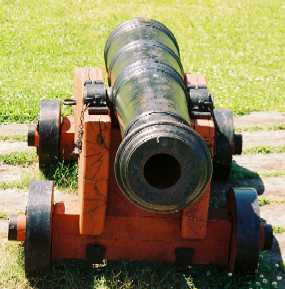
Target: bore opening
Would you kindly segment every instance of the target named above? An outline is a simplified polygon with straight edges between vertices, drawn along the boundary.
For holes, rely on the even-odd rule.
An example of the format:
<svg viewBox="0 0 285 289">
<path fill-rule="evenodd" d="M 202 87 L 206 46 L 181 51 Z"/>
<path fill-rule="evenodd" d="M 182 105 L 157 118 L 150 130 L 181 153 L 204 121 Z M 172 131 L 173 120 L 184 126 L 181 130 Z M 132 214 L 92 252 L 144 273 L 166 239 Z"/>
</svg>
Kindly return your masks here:
<svg viewBox="0 0 285 289">
<path fill-rule="evenodd" d="M 159 189 L 165 189 L 170 187 L 176 184 L 179 179 L 181 175 L 181 168 L 179 162 L 172 156 L 168 154 L 157 154 L 150 157 L 147 161 L 144 166 L 144 176 L 147 182 L 152 186 Z"/>
</svg>

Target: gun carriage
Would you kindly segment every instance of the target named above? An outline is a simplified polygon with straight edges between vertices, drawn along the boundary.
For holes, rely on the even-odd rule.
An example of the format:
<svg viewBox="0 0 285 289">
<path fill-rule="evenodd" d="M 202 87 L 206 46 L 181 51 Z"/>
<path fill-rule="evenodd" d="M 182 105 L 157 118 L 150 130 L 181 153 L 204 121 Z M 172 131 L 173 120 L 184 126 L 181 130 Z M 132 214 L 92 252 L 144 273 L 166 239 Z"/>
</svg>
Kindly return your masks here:
<svg viewBox="0 0 285 289">
<path fill-rule="evenodd" d="M 111 34 L 105 45 L 106 82 L 102 68 L 76 68 L 74 79 L 74 99 L 63 102 L 74 106 L 74 113 L 70 116 L 61 117 L 61 102 L 57 100 L 41 100 L 39 120 L 36 126 L 30 129 L 28 135 L 28 144 L 37 147 L 40 169 L 44 170 L 60 160 L 78 159 L 78 203 L 55 202 L 53 181 L 33 181 L 30 187 L 26 215 L 10 217 L 9 230 L 9 239 L 24 241 L 25 251 L 25 269 L 27 273 L 33 273 L 48 266 L 52 261 L 64 259 L 84 259 L 91 263 L 100 263 L 104 260 L 132 260 L 174 262 L 180 265 L 195 264 L 214 264 L 225 267 L 230 271 L 252 273 L 256 270 L 260 251 L 270 249 L 272 241 L 272 227 L 260 219 L 256 190 L 252 188 L 231 188 L 227 195 L 227 204 L 222 208 L 211 208 L 210 203 L 213 181 L 229 178 L 233 154 L 240 154 L 242 150 L 242 137 L 234 132 L 232 111 L 215 108 L 204 77 L 199 75 L 185 73 L 181 62 L 178 44 L 172 32 L 164 25 L 156 21 L 137 18 L 120 24 Z"/>
</svg>

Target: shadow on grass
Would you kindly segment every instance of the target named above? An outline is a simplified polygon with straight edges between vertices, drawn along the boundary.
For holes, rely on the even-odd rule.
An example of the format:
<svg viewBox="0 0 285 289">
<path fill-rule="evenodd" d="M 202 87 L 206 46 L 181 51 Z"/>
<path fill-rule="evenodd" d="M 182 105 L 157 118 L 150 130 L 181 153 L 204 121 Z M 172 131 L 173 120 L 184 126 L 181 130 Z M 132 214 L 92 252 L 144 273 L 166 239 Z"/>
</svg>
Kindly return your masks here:
<svg viewBox="0 0 285 289">
<path fill-rule="evenodd" d="M 232 165 L 232 169 L 230 179 L 231 183 L 235 186 L 254 187 L 257 191 L 258 195 L 262 195 L 264 193 L 265 189 L 264 184 L 261 178 L 258 173 L 250 170 L 242 166 L 241 166 L 234 161 L 233 161 Z"/>
<path fill-rule="evenodd" d="M 190 268 L 184 272 L 177 272 L 174 265 L 166 264 L 150 264 L 134 262 L 112 262 L 105 267 L 98 269 L 94 269 L 82 262 L 76 261 L 61 262 L 53 265 L 50 272 L 39 278 L 30 279 L 30 285 L 37 289 L 99 289 L 108 288 L 113 289 L 117 288 L 142 289 L 146 288 L 165 289 L 171 288 L 208 289 L 235 289 L 262 288 L 258 284 L 268 285 L 263 288 L 274 288 L 274 282 L 281 283 L 278 280 L 279 276 L 284 276 L 284 268 L 281 262 L 272 262 L 272 259 L 267 258 L 266 254 L 262 254 L 260 260 L 260 268 L 255 276 L 244 276 L 239 275 L 231 276 L 224 270 L 211 266 L 195 266 Z"/>
<path fill-rule="evenodd" d="M 241 166 L 234 161 L 233 160 L 232 166 L 232 170 L 230 178 L 230 182 L 231 182 L 233 186 L 254 187 L 257 191 L 258 195 L 262 195 L 264 193 L 265 189 L 264 184 L 260 176 L 257 172 L 253 171 L 250 170 L 242 166 Z"/>
<path fill-rule="evenodd" d="M 57 187 L 72 190 L 76 190 L 78 186 L 77 184 L 78 166 L 77 161 L 73 160 L 75 161 L 60 161 L 54 164 L 49 164 L 49 166 L 45 168 L 45 167 L 41 168 L 42 173 L 45 178 L 49 180 L 53 180 L 55 184 Z"/>
<path fill-rule="evenodd" d="M 83 262 L 73 260 L 59 263 L 53 265 L 50 272 L 40 278 L 30 278 L 30 283 L 33 288 L 42 289 L 67 289 L 74 288 L 78 289 L 109 288 L 134 288 L 138 289 L 145 288 L 196 288 L 196 287 L 191 279 L 189 284 L 185 275 L 176 272 L 175 266 L 166 264 L 150 264 L 138 262 L 112 262 L 105 267 L 96 269 L 89 266 Z"/>
<path fill-rule="evenodd" d="M 226 207 L 227 192 L 233 187 L 251 187 L 256 189 L 258 195 L 262 195 L 265 189 L 264 184 L 261 178 L 258 173 L 250 170 L 240 165 L 233 161 L 232 164 L 231 172 L 229 180 L 224 181 L 220 180 L 214 180 L 212 184 L 213 189 L 211 194 L 210 207 L 213 208 L 218 208 L 222 207 L 222 208 Z"/>
<path fill-rule="evenodd" d="M 233 161 L 232 164 L 230 179 L 232 180 L 247 179 L 260 179 L 259 174 L 256 172 L 250 170 L 244 167 L 239 165 L 236 161 Z"/>
</svg>

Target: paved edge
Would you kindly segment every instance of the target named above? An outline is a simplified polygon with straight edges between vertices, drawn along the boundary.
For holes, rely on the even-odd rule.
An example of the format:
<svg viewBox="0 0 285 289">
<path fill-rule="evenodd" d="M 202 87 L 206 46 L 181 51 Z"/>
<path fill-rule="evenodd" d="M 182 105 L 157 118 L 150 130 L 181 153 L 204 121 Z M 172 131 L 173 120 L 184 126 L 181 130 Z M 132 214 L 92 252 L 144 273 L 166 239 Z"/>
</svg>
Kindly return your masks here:
<svg viewBox="0 0 285 289">
<path fill-rule="evenodd" d="M 274 125 L 285 124 L 285 113 L 283 112 L 271 112 L 262 111 L 258 112 L 252 112 L 246 115 L 241 116 L 237 117 L 234 118 L 234 123 L 236 128 L 247 128 L 257 126 L 270 126 Z"/>
<path fill-rule="evenodd" d="M 0 135 L 3 136 L 19 136 L 17 135 L 23 136 L 27 135 L 27 131 L 28 131 L 29 124 L 8 124 L 6 125 L 0 125 Z"/>
</svg>

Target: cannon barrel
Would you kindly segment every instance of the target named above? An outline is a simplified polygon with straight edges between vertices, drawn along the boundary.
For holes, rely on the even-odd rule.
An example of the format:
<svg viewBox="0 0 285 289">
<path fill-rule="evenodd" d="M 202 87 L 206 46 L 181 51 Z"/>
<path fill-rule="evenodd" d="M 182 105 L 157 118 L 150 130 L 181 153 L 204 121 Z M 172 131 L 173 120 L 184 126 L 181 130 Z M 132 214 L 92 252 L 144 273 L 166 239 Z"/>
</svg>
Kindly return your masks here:
<svg viewBox="0 0 285 289">
<path fill-rule="evenodd" d="M 157 212 L 176 212 L 195 200 L 200 196 L 211 177 L 212 171 L 212 162 L 208 148 L 204 141 L 190 126 L 190 120 L 188 110 L 183 68 L 181 63 L 178 44 L 172 32 L 165 26 L 157 21 L 136 18 L 120 25 L 112 32 L 105 45 L 105 63 L 109 78 L 109 83 L 112 87 L 111 101 L 117 116 L 122 135 L 122 141 L 117 152 L 114 166 L 116 179 L 119 186 L 128 199 L 144 209 Z"/>
</svg>

